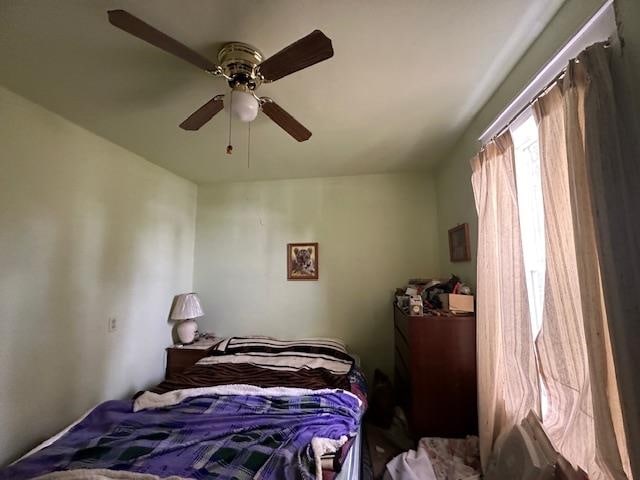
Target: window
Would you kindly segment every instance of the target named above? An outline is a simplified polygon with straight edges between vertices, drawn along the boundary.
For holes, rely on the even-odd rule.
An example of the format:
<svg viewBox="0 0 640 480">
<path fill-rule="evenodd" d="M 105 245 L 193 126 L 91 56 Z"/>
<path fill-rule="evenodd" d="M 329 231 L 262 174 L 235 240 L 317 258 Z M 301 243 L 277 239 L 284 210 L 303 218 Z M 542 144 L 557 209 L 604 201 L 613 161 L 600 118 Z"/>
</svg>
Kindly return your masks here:
<svg viewBox="0 0 640 480">
<path fill-rule="evenodd" d="M 608 337 L 597 333 L 606 327 L 607 314 L 600 282 L 589 281 L 600 276 L 598 246 L 593 242 L 598 228 L 609 228 L 605 225 L 589 225 L 589 186 L 599 175 L 584 183 L 579 167 L 575 172 L 571 166 L 583 161 L 580 155 L 570 157 L 570 146 L 584 141 L 585 131 L 564 130 L 558 126 L 580 116 L 587 105 L 565 103 L 562 90 L 556 84 L 562 69 L 588 46 L 616 36 L 613 0 L 606 0 L 601 8 L 533 78 L 531 82 L 494 121 L 479 138 L 484 146 L 508 125 L 513 143 L 514 172 L 504 166 L 505 155 L 497 148 L 487 148 L 474 163 L 474 190 L 504 194 L 516 182 L 519 225 L 516 221 L 510 198 L 508 214 L 501 218 L 501 197 L 496 196 L 487 214 L 479 209 L 479 222 L 486 221 L 481 244 L 491 259 L 498 258 L 520 240 L 522 257 L 506 259 L 503 270 L 488 268 L 478 270 L 478 279 L 502 287 L 504 283 L 500 274 L 524 270 L 526 292 L 517 292 L 527 296 L 534 358 L 529 347 L 520 350 L 521 333 L 528 328 L 522 298 L 509 295 L 487 302 L 483 327 L 488 334 L 501 327 L 519 336 L 516 345 L 507 336 L 501 356 L 495 357 L 495 345 L 479 345 L 478 354 L 483 360 L 487 379 L 495 370 L 507 379 L 504 386 L 505 399 L 515 400 L 509 407 L 517 423 L 523 416 L 522 410 L 534 407 L 530 388 L 537 388 L 543 427 L 556 449 L 574 466 L 579 466 L 595 478 L 631 478 L 628 448 L 615 379 L 616 375 Z M 501 419 L 503 404 L 495 401 L 496 391 L 489 388 L 479 394 L 479 406 L 488 418 Z M 545 133 L 541 140 L 530 104 L 540 93 L 548 93 L 538 101 L 546 105 L 541 123 Z M 605 119 L 588 134 L 597 138 L 603 153 L 611 140 L 598 137 L 600 128 L 613 124 Z M 484 456 L 491 449 L 490 436 L 495 425 L 489 422 L 479 438 L 485 437 Z M 606 47 L 601 44 L 585 52 L 586 56 L 602 55 Z M 504 178 L 490 176 L 489 160 L 495 160 L 495 168 Z M 573 86 L 584 93 L 587 84 L 578 80 Z M 515 315 L 502 317 L 500 313 L 503 306 Z M 550 169 L 548 178 L 541 169 L 547 162 Z M 520 371 L 509 370 L 512 361 L 520 367 Z M 614 155 L 602 157 L 602 161 L 617 160 Z M 537 375 L 537 385 L 532 385 L 530 375 Z M 604 188 L 602 180 L 590 188 Z M 537 362 L 537 374 L 532 369 L 531 360 Z M 596 415 L 610 420 L 596 422 Z M 521 403 L 518 395 L 522 390 L 525 394 Z M 565 143 L 554 135 L 565 136 Z M 609 112 L 612 122 L 616 114 Z M 573 109 L 567 117 L 566 108 Z"/>
<path fill-rule="evenodd" d="M 530 109 L 523 113 L 517 121 L 510 128 L 513 140 L 515 153 L 515 165 L 522 244 L 530 313 L 533 340 L 536 340 L 541 330 L 544 300 L 545 274 L 546 269 L 543 202 L 538 135 L 538 129 L 532 113 Z M 540 387 L 541 413 L 543 420 L 548 410 L 548 402 L 542 378 L 538 374 L 538 379 Z"/>
</svg>

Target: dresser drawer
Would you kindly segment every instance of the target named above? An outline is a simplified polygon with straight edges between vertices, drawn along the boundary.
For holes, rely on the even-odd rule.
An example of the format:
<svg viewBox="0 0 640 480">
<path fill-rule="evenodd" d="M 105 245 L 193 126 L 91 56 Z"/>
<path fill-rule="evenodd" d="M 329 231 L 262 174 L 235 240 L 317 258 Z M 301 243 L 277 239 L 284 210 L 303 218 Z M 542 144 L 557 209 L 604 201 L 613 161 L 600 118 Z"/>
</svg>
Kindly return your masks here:
<svg viewBox="0 0 640 480">
<path fill-rule="evenodd" d="M 407 319 L 399 315 L 395 315 L 394 326 L 394 382 L 396 394 L 396 400 L 399 405 L 405 408 L 405 412 L 410 410 L 411 389 L 410 362 L 410 350 L 408 338 L 409 326 Z"/>
<path fill-rule="evenodd" d="M 409 341 L 409 323 L 410 319 L 409 316 L 405 315 L 396 308 L 394 317 L 395 329 L 396 336 L 400 336 L 404 341 L 404 343 L 408 345 Z"/>
<path fill-rule="evenodd" d="M 200 349 L 178 348 L 172 347 L 167 349 L 167 356 L 166 371 L 165 375 L 166 379 L 169 379 L 173 376 L 181 373 L 188 368 L 194 365 L 197 361 L 206 356 L 208 350 L 204 349 Z"/>
<path fill-rule="evenodd" d="M 417 317 L 409 316 L 395 305 L 394 310 L 394 378 L 398 404 L 406 408 L 410 429 L 415 437 L 463 437 L 477 432 L 475 318 L 470 316 L 425 315 Z"/>
</svg>

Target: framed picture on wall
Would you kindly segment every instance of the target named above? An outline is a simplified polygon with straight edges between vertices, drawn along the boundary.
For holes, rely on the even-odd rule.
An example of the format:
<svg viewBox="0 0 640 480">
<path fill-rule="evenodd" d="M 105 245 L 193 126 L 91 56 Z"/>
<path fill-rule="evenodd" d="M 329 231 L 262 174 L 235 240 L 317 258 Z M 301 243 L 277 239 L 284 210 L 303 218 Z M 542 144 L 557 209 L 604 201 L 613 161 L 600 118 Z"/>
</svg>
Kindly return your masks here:
<svg viewBox="0 0 640 480">
<path fill-rule="evenodd" d="M 468 223 L 464 223 L 453 228 L 448 231 L 449 240 L 450 260 L 452 262 L 459 262 L 470 261 L 471 258 Z"/>
<path fill-rule="evenodd" d="M 318 243 L 289 243 L 287 246 L 287 276 L 288 280 L 318 280 L 319 276 L 318 251 Z"/>
</svg>

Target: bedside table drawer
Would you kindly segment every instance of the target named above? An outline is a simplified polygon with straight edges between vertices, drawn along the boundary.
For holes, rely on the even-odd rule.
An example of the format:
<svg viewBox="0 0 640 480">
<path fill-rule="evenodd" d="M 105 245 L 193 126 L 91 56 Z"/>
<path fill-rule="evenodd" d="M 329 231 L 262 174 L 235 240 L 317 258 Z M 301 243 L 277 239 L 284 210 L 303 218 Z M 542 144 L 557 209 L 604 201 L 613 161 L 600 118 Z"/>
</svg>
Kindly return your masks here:
<svg viewBox="0 0 640 480">
<path fill-rule="evenodd" d="M 168 379 L 177 374 L 181 373 L 185 370 L 193 365 L 207 354 L 207 350 L 203 349 L 175 348 L 167 348 L 167 360 L 165 377 Z"/>
</svg>

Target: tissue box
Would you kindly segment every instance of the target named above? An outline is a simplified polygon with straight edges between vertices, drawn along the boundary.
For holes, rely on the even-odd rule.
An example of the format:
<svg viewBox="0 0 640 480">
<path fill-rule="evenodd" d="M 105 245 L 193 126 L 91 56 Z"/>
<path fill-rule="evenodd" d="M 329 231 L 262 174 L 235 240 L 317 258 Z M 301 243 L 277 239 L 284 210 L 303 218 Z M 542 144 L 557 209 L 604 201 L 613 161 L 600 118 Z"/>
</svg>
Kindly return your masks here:
<svg viewBox="0 0 640 480">
<path fill-rule="evenodd" d="M 442 303 L 444 310 L 448 310 L 456 313 L 461 312 L 474 313 L 474 296 L 470 295 L 450 294 L 440 294 L 440 299 Z"/>
</svg>

